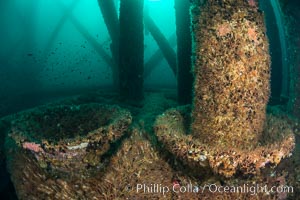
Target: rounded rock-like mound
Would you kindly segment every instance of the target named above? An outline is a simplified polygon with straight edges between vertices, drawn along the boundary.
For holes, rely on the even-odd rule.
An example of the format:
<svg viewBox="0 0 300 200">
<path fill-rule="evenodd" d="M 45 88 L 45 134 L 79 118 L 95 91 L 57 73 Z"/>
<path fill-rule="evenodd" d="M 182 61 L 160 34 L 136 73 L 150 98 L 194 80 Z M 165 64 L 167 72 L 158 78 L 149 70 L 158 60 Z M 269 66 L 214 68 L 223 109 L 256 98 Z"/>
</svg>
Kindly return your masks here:
<svg viewBox="0 0 300 200">
<path fill-rule="evenodd" d="M 225 148 L 218 146 L 219 145 L 214 146 L 203 143 L 191 134 L 187 134 L 190 121 L 189 111 L 185 108 L 180 108 L 176 109 L 170 109 L 156 119 L 154 129 L 159 141 L 161 142 L 166 149 L 184 163 L 193 168 L 201 169 L 205 171 L 209 170 L 224 177 L 231 177 L 237 174 L 250 175 L 256 175 L 260 173 L 262 169 L 269 167 L 274 167 L 278 165 L 282 159 L 290 156 L 295 146 L 295 138 L 291 127 L 285 120 L 271 115 L 267 116 L 267 120 L 265 124 L 263 133 L 257 146 L 252 150 L 247 150 L 241 149 L 237 146 Z M 210 130 L 213 132 L 216 130 Z"/>
<path fill-rule="evenodd" d="M 111 144 L 121 138 L 131 123 L 132 119 L 131 114 L 127 111 L 116 106 L 111 106 L 99 104 L 85 104 L 81 105 L 70 105 L 48 106 L 36 108 L 31 110 L 16 114 L 15 119 L 11 122 L 11 126 L 6 141 L 6 151 L 9 162 L 8 167 L 13 175 L 14 165 L 18 165 L 18 157 L 22 156 L 29 157 L 35 161 L 40 167 L 55 174 L 62 172 L 61 174 L 73 175 L 80 174 L 87 172 L 94 172 L 102 167 L 101 158 L 111 148 Z"/>
</svg>

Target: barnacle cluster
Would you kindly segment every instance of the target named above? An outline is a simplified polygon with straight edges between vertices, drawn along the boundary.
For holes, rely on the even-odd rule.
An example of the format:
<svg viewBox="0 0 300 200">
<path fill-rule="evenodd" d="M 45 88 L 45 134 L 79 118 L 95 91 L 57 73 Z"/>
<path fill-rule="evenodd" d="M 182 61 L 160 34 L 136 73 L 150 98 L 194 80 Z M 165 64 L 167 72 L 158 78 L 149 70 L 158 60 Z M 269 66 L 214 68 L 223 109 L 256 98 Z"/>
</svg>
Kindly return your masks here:
<svg viewBox="0 0 300 200">
<path fill-rule="evenodd" d="M 32 110 L 18 113 L 11 125 L 7 140 L 7 150 L 10 161 L 9 167 L 12 167 L 17 161 L 15 158 L 17 154 L 34 157 L 38 165 L 42 168 L 53 174 L 75 175 L 84 174 L 88 175 L 92 171 L 94 172 L 102 166 L 101 158 L 109 150 L 112 144 L 123 136 L 128 127 L 131 123 L 131 116 L 129 112 L 118 107 L 98 104 L 83 104 L 78 106 L 70 105 L 47 106 L 36 108 Z"/>
<path fill-rule="evenodd" d="M 160 142 L 164 144 L 165 148 L 185 163 L 193 168 L 199 168 L 205 171 L 210 170 L 225 177 L 231 177 L 238 174 L 249 175 L 260 174 L 262 168 L 278 165 L 281 160 L 290 156 L 295 144 L 295 139 L 292 129 L 285 120 L 271 116 L 266 117 L 266 107 L 270 92 L 269 84 L 270 78 L 270 60 L 268 48 L 268 42 L 266 37 L 263 16 L 254 5 L 252 1 L 238 0 L 225 0 L 221 1 L 207 0 L 203 6 L 195 5 L 193 11 L 195 50 L 195 61 L 194 72 L 195 76 L 194 89 L 194 99 L 192 113 L 192 120 L 190 134 L 184 134 L 188 131 L 186 123 L 186 111 L 180 108 L 169 110 L 157 118 L 155 126 L 155 131 Z"/>
</svg>

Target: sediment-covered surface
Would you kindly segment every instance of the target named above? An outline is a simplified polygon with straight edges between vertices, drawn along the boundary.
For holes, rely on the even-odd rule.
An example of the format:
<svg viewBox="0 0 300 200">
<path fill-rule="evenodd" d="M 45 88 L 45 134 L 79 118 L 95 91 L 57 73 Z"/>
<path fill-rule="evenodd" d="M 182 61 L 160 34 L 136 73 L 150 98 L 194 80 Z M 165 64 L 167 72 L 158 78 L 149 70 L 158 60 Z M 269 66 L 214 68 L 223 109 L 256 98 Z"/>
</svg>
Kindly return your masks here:
<svg viewBox="0 0 300 200">
<path fill-rule="evenodd" d="M 168 108 L 176 106 L 175 99 L 176 95 L 163 95 L 158 93 L 146 94 L 145 102 L 145 106 L 141 107 L 136 106 L 122 105 L 133 113 L 133 124 L 129 130 L 128 137 L 115 147 L 115 151 L 106 157 L 105 161 L 102 168 L 91 176 L 77 174 L 77 176 L 54 176 L 41 168 L 36 159 L 29 151 L 27 154 L 19 154 L 15 158 L 17 161 L 11 170 L 12 171 L 11 178 L 17 180 L 15 186 L 19 199 L 130 199 L 225 199 L 279 199 L 287 196 L 293 198 L 300 194 L 299 173 L 300 172 L 299 147 L 294 151 L 292 157 L 285 159 L 274 171 L 272 168 L 263 172 L 263 176 L 259 178 L 249 177 L 247 179 L 239 178 L 224 179 L 217 176 L 212 177 L 213 173 L 209 172 L 207 176 L 202 176 L 202 174 L 192 169 L 166 151 L 166 147 L 156 142 L 151 130 L 155 117 L 159 114 L 163 113 Z M 243 184 L 250 186 L 256 186 L 256 184 L 272 186 L 288 185 L 293 187 L 294 193 L 286 193 L 270 194 L 263 192 L 253 196 L 251 192 L 246 193 L 222 192 L 212 192 L 216 186 L 243 186 Z M 115 104 L 117 100 L 116 96 L 112 94 L 105 94 L 99 93 L 65 100 L 56 104 L 70 104 L 74 105 L 85 103 L 95 102 L 109 104 L 109 102 Z M 148 187 L 150 191 L 142 189 L 137 190 L 138 184 L 144 184 Z M 163 194 L 156 188 L 168 187 L 170 191 Z M 300 129 L 291 119 L 289 123 L 293 130 Z M 203 193 L 199 190 L 206 185 L 210 185 L 212 191 L 206 189 Z M 188 117 L 190 114 L 188 113 L 182 117 L 187 119 L 186 123 L 190 123 Z M 180 188 L 188 190 L 185 192 L 177 192 Z M 182 130 L 188 127 L 185 125 Z M 173 187 L 176 192 L 172 192 Z M 150 190 L 152 186 L 152 193 Z"/>
</svg>

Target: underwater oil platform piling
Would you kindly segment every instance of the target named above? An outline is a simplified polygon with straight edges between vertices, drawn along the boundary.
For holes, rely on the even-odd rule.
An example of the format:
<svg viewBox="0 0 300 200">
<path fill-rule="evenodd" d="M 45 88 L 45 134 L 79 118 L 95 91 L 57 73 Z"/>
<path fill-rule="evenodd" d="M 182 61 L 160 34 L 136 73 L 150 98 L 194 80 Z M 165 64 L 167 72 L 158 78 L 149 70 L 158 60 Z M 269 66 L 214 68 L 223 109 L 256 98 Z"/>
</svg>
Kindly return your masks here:
<svg viewBox="0 0 300 200">
<path fill-rule="evenodd" d="M 263 16 L 258 10 L 257 1 L 232 0 L 222 1 L 207 0 L 203 3 L 197 2 L 192 9 L 193 15 L 193 28 L 196 45 L 195 50 L 195 64 L 194 69 L 195 77 L 192 116 L 191 133 L 187 135 L 188 131 L 188 115 L 186 109 L 179 108 L 170 110 L 157 118 L 155 129 L 158 138 L 171 153 L 186 164 L 194 168 L 198 168 L 202 170 L 210 169 L 215 173 L 225 177 L 231 177 L 237 174 L 243 175 L 260 174 L 260 170 L 268 166 L 276 166 L 284 158 L 289 156 L 295 145 L 295 140 L 292 129 L 286 122 L 273 116 L 266 117 L 266 106 L 269 98 L 270 62 L 268 47 L 268 41 L 266 37 Z"/>
<path fill-rule="evenodd" d="M 192 101 L 192 86 L 193 82 L 192 67 L 192 37 L 191 26 L 190 7 L 191 5 L 190 1 L 175 0 L 175 10 L 176 22 L 177 44 L 177 92 L 178 100 L 180 104 L 190 104 Z"/>
<path fill-rule="evenodd" d="M 119 53 L 119 75 L 120 95 L 125 98 L 129 100 L 136 100 L 138 101 L 143 99 L 143 91 L 144 57 L 144 33 L 143 14 L 144 0 L 121 0 L 120 9 L 120 30 Z"/>
<path fill-rule="evenodd" d="M 263 20 L 263 15 L 257 11 L 257 5 L 250 5 L 245 1 L 239 0 L 217 2 L 210 1 L 202 7 L 199 22 L 195 27 L 196 49 L 195 74 L 194 108 L 193 113 L 194 123 L 193 121 L 192 130 L 204 143 L 212 145 L 218 145 L 224 147 L 237 146 L 244 149 L 252 149 L 257 143 L 263 129 L 263 125 L 266 118 L 266 108 L 270 92 L 270 58 L 268 48 L 268 42 L 265 33 L 265 28 Z"/>
<path fill-rule="evenodd" d="M 120 27 L 119 20 L 116 7 L 115 6 L 114 1 L 98 0 L 98 3 L 104 20 L 109 34 L 112 41 L 110 47 L 111 52 L 112 54 L 113 62 L 112 66 L 112 70 L 114 85 L 117 89 L 119 85 L 119 75 L 118 71 L 119 55 L 119 47 Z"/>
</svg>

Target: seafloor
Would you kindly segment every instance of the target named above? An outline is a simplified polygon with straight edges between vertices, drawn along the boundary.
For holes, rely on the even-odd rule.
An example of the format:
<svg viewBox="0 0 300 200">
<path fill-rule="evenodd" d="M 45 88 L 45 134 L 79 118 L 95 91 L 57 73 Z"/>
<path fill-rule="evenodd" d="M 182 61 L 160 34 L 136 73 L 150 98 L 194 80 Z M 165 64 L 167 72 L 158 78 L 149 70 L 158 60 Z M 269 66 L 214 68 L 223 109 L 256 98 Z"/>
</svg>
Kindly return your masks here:
<svg viewBox="0 0 300 200">
<path fill-rule="evenodd" d="M 36 163 L 34 157 L 20 154 L 15 161 L 14 167 L 9 170 L 19 199 L 220 199 L 224 200 L 229 199 L 297 199 L 300 195 L 300 168 L 299 123 L 294 119 L 288 117 L 280 106 L 268 108 L 268 112 L 281 117 L 287 119 L 292 126 L 296 135 L 297 144 L 292 156 L 284 161 L 275 169 L 266 170 L 261 176 L 238 177 L 229 179 L 215 175 L 211 176 L 203 176 L 198 174 L 197 170 L 193 170 L 183 164 L 165 150 L 163 146 L 158 142 L 153 130 L 153 124 L 157 116 L 166 110 L 177 106 L 175 92 L 167 90 L 159 92 L 146 92 L 143 104 L 130 104 L 122 102 L 115 93 L 99 91 L 58 101 L 53 103 L 48 104 L 49 106 L 58 105 L 76 105 L 90 103 L 97 103 L 113 105 L 117 105 L 130 111 L 133 117 L 133 121 L 124 138 L 113 146 L 113 150 L 102 160 L 103 168 L 92 176 L 79 175 L 66 177 L 58 175 L 49 174 Z M 237 186 L 245 184 L 250 186 L 257 184 L 272 186 L 277 186 L 284 185 L 293 186 L 293 193 L 280 193 L 276 194 L 268 193 L 261 193 L 253 195 L 251 192 L 246 193 L 214 192 L 206 190 L 203 192 L 192 192 L 198 187 L 213 184 L 220 186 Z M 162 187 L 167 187 L 172 189 L 174 185 L 177 190 L 181 187 L 192 190 L 177 193 L 170 191 L 163 194 Z M 149 190 L 141 190 L 137 191 L 138 184 L 144 184 L 149 187 Z M 11 120 L 13 116 L 9 116 L 2 119 L 2 126 Z"/>
</svg>

